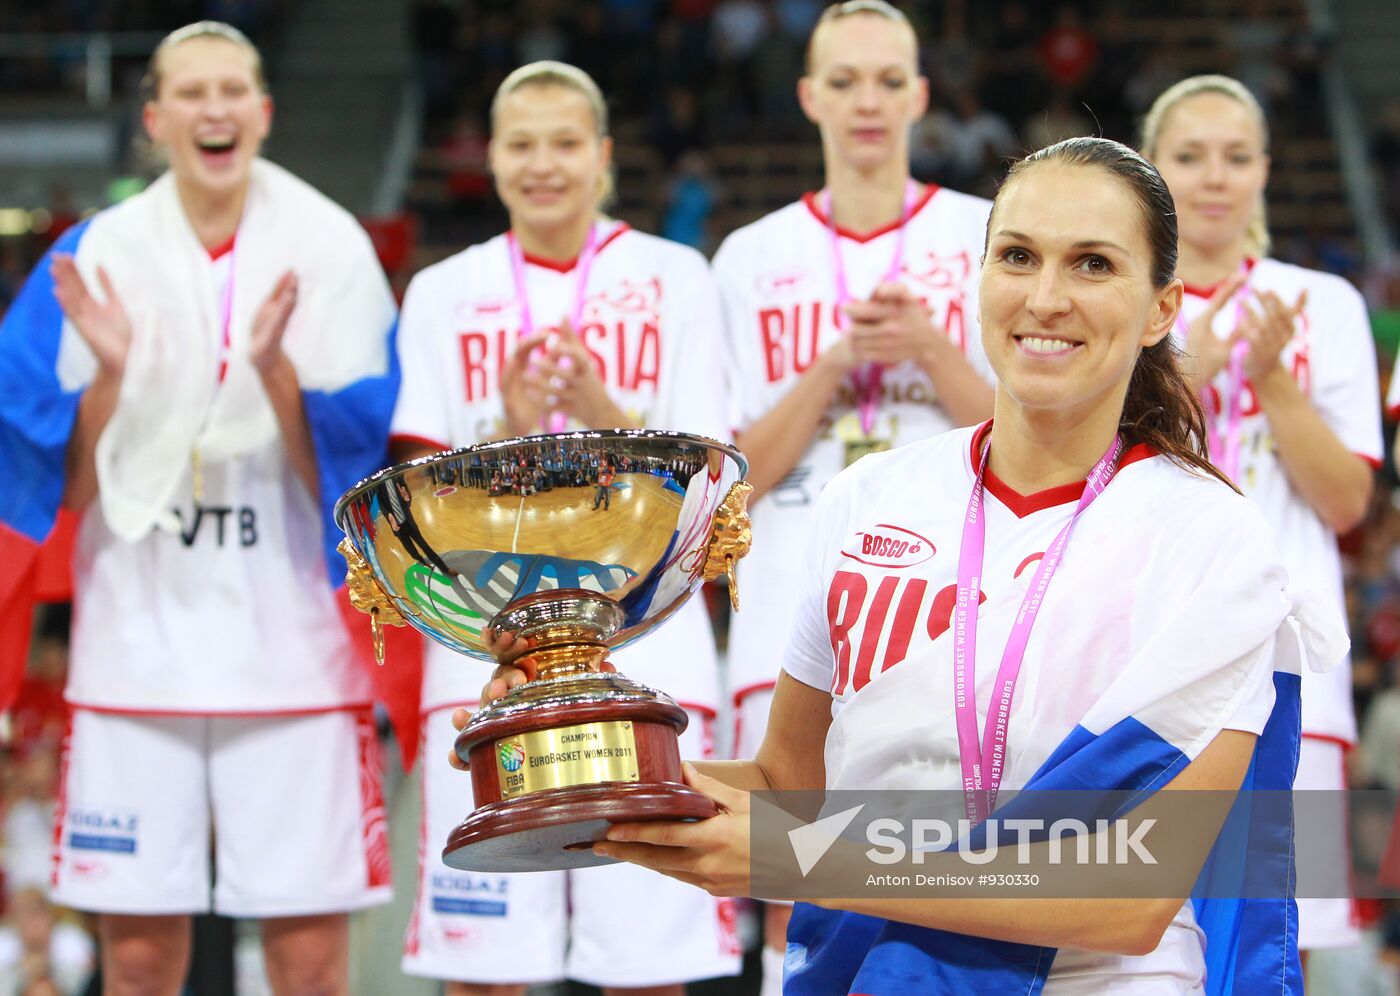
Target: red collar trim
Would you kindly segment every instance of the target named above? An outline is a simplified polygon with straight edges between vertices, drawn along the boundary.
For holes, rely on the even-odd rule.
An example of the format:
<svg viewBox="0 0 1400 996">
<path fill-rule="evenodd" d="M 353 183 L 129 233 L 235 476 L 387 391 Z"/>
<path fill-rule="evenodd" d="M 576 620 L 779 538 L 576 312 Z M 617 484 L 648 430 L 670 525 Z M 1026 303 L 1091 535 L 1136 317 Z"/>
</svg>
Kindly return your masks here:
<svg viewBox="0 0 1400 996">
<path fill-rule="evenodd" d="M 837 233 L 842 237 L 861 243 L 865 243 L 897 230 L 901 223 L 897 220 L 867 233 L 858 233 L 837 225 Z M 811 213 L 823 227 L 828 227 L 830 223 L 827 216 L 819 206 L 816 191 L 803 194 L 802 201 Z M 915 203 L 908 216 L 911 221 L 930 201 L 941 188 L 937 184 L 927 183 L 922 195 Z"/>
<path fill-rule="evenodd" d="M 216 261 L 233 250 L 236 240 L 237 234 L 236 232 L 225 241 L 217 245 L 207 249 L 211 261 Z"/>
<path fill-rule="evenodd" d="M 1184 282 L 1184 292 L 1188 295 L 1208 299 L 1213 296 L 1223 281 L 1211 286 L 1199 286 Z M 1246 258 L 1244 264 L 1247 272 L 1251 272 L 1258 260 L 1251 258 Z"/>
<path fill-rule="evenodd" d="M 534 255 L 526 252 L 523 257 L 527 264 L 543 267 L 562 273 L 568 273 L 575 267 L 578 261 L 577 256 L 565 261 L 554 260 Z M 624 222 L 619 224 L 596 246 L 595 253 L 598 253 L 631 228 Z"/>
<path fill-rule="evenodd" d="M 1078 501 L 1082 496 L 1086 481 L 1080 481 L 1053 487 L 1028 495 L 1022 495 L 1000 480 L 989 468 L 984 477 L 985 488 L 1018 518 L 1023 518 L 1036 512 L 1060 505 Z M 983 444 L 993 424 L 990 420 L 981 425 L 973 435 L 970 450 L 970 461 L 975 475 Z M 1158 454 L 1145 444 L 1136 444 L 1125 451 L 1119 461 L 1119 471 L 1133 463 Z"/>
</svg>

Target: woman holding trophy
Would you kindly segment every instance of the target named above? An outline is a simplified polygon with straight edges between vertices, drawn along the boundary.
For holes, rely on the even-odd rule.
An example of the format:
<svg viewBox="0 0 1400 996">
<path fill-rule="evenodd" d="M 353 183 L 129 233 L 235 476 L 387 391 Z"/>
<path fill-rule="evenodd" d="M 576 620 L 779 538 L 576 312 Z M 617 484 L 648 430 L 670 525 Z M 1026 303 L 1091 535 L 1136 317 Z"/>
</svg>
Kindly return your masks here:
<svg viewBox="0 0 1400 996">
<path fill-rule="evenodd" d="M 729 675 L 736 716 L 735 757 L 751 756 L 761 740 L 778 672 L 774 634 L 788 633 L 796 611 L 796 589 L 786 581 L 808 542 L 816 497 L 831 478 L 859 457 L 983 420 L 991 414 L 991 376 L 981 349 L 974 298 L 989 202 L 910 179 L 908 130 L 928 109 L 928 81 L 919 74 L 917 37 L 904 15 L 883 0 L 854 0 L 829 6 L 812 33 L 798 95 L 804 113 L 821 130 L 826 186 L 727 237 L 713 261 L 726 311 L 738 444 L 752 462 L 754 546 L 743 567 L 749 604 L 730 624 Z M 770 904 L 765 915 L 764 975 L 772 981 L 780 977 L 787 907 Z"/>
<path fill-rule="evenodd" d="M 1035 153 L 1012 170 L 991 211 L 979 298 L 983 344 L 998 378 L 994 420 L 866 459 L 835 478 L 818 505 L 798 613 L 764 740 L 753 761 L 701 763 L 687 777 L 720 805 L 721 815 L 698 823 L 618 824 L 595 852 L 656 869 L 724 896 L 747 893 L 752 869 L 775 856 L 750 850 L 750 792 L 777 789 L 944 790 L 973 826 L 997 814 L 997 791 L 1068 788 L 1128 793 L 1130 812 L 1151 811 L 1177 855 L 1174 875 L 1144 896 L 1132 890 L 1145 866 L 1102 861 L 1073 874 L 1094 892 L 931 895 L 820 899 L 797 905 L 789 932 L 785 991 L 794 993 L 1137 992 L 1301 992 L 1291 887 L 1291 835 L 1273 836 L 1279 873 L 1263 898 L 1187 898 L 1238 789 L 1289 789 L 1297 756 L 1299 671 L 1333 666 L 1346 652 L 1341 622 L 1328 600 L 1291 593 L 1264 517 L 1207 460 L 1205 415 L 1180 369 L 1170 334 L 1181 305 L 1175 206 L 1159 173 L 1137 153 L 1107 139 L 1070 139 Z M 921 557 L 862 556 L 862 539 L 895 528 L 930 540 Z M 969 867 L 959 852 L 920 853 L 927 874 Z M 832 848 L 863 873 L 885 868 L 866 859 L 866 842 Z M 1041 841 L 1028 854 L 1039 870 L 1055 868 Z M 1007 847 L 998 870 L 1018 867 L 1019 849 Z M 507 671 L 487 691 L 521 680 Z"/>
<path fill-rule="evenodd" d="M 695 251 L 633 230 L 601 213 L 611 193 L 611 148 L 604 100 L 591 78 L 573 66 L 542 61 L 518 69 L 501 84 L 492 105 L 491 169 L 510 218 L 509 231 L 420 272 L 408 288 L 399 331 L 404 384 L 393 420 L 394 456 L 400 460 L 507 437 L 584 428 L 657 428 L 725 437 L 724 377 L 719 363 L 721 310 L 706 261 Z M 489 875 L 449 870 L 435 852 L 463 815 L 464 777 L 438 762 L 424 767 L 424 847 L 418 900 L 405 943 L 404 967 L 409 973 L 447 979 L 449 993 L 522 992 L 526 985 L 569 977 L 616 992 L 679 993 L 687 981 L 738 972 L 739 954 L 731 903 L 640 869 L 616 867 Z M 691 715 L 681 751 L 706 756 L 719 693 L 716 655 L 704 605 L 696 599 L 680 609 L 666 630 L 666 652 L 622 651 L 614 658 L 620 670 L 670 691 Z M 477 705 L 479 681 L 455 653 L 433 643 L 427 655 L 423 692 L 425 757 L 441 758 L 453 742 L 452 710 Z M 513 468 L 563 487 L 579 482 L 616 506 L 626 477 L 609 454 L 592 466 L 571 466 L 545 443 L 536 467 Z M 447 576 L 430 579 L 448 600 L 459 590 Z M 614 914 L 620 907 L 638 912 L 618 931 Z"/>
</svg>

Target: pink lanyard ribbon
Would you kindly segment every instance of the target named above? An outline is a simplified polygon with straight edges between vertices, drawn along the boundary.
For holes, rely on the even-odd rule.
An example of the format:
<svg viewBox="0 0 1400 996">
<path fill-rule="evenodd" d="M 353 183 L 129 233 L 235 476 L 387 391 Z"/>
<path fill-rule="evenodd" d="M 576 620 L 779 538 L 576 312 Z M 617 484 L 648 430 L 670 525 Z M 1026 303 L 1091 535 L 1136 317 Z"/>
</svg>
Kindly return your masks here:
<svg viewBox="0 0 1400 996">
<path fill-rule="evenodd" d="M 1220 415 L 1209 417 L 1207 445 L 1212 459 L 1231 482 L 1238 479 L 1242 430 L 1244 363 L 1249 351 L 1249 343 L 1241 339 L 1232 346 L 1227 366 L 1226 391 L 1222 406 L 1225 426 L 1222 434 Z M 1246 316 L 1247 280 L 1235 293 L 1235 326 L 1236 330 Z M 1189 325 L 1182 314 L 1178 312 L 1176 323 L 1184 345 L 1189 341 Z M 1241 272 L 1248 276 L 1249 268 L 1247 262 L 1241 264 Z"/>
<path fill-rule="evenodd" d="M 236 264 L 236 234 L 235 242 L 228 252 L 228 276 L 222 287 L 219 307 L 221 324 L 221 333 L 218 354 L 217 384 L 222 385 L 226 378 L 231 351 L 231 320 L 234 296 Z M 203 460 L 196 440 L 191 450 L 191 483 L 193 500 L 197 506 L 202 504 L 204 497 Z M 208 422 L 210 414 L 206 413 L 204 421 L 198 432 L 202 433 Z"/>
<path fill-rule="evenodd" d="M 578 334 L 589 276 L 597 250 L 596 225 L 590 224 L 584 244 L 575 264 L 577 272 L 575 291 L 568 318 L 571 329 Z M 519 306 L 522 338 L 533 334 L 534 328 L 527 286 L 524 254 L 513 232 L 507 232 L 507 238 L 517 301 Z M 546 432 L 559 433 L 564 431 L 567 421 L 566 415 L 558 410 L 544 414 L 541 425 Z"/>
<path fill-rule="evenodd" d="M 1084 491 L 1069 522 L 1063 527 L 1044 554 L 1012 627 L 996 678 L 984 737 L 979 739 L 975 671 L 978 596 L 985 549 L 984 480 L 991 444 L 984 448 L 968 507 L 960 550 L 954 624 L 954 704 L 967 817 L 975 823 L 983 822 L 994 808 L 1004 768 L 1010 708 L 1033 624 L 1051 579 L 1059 565 L 1071 531 L 1078 518 L 1105 489 L 1116 472 L 1124 444 L 1120 434 L 1100 459 L 1086 479 Z"/>
<path fill-rule="evenodd" d="M 864 435 L 869 436 L 875 422 L 882 382 L 883 368 L 879 363 L 868 363 L 853 371 L 851 376 L 857 400 L 861 427 Z M 835 221 L 832 198 L 829 191 L 826 197 L 826 210 L 837 295 L 835 317 L 837 329 L 844 329 L 843 306 L 853 299 L 849 289 Z M 890 282 L 897 279 L 902 268 L 905 249 L 907 225 L 919 191 L 918 185 L 910 179 L 907 184 L 897 232 L 895 249 L 890 265 L 880 282 Z"/>
</svg>

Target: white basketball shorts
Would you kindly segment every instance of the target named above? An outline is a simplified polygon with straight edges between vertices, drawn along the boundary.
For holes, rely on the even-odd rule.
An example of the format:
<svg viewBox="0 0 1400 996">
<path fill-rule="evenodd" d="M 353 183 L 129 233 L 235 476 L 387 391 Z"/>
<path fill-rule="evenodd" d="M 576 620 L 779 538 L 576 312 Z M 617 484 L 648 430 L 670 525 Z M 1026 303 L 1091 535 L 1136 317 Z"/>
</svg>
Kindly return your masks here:
<svg viewBox="0 0 1400 996">
<path fill-rule="evenodd" d="M 1295 847 L 1300 879 L 1309 879 L 1306 869 L 1309 862 L 1326 862 L 1319 867 L 1333 870 L 1350 868 L 1349 829 L 1345 796 L 1345 750 L 1339 741 L 1303 736 L 1294 790 L 1307 792 L 1308 799 L 1301 804 L 1306 815 L 1297 819 Z M 1361 938 L 1354 899 L 1346 897 L 1336 898 L 1299 898 L 1299 949 L 1304 950 L 1349 947 L 1360 943 Z"/>
<path fill-rule="evenodd" d="M 214 911 L 231 916 L 253 918 L 309 915 L 358 909 L 390 899 L 389 858 L 381 785 L 382 758 L 369 710 L 355 709 L 294 716 L 239 717 L 125 715 L 76 709 L 65 743 L 56 820 L 52 892 L 56 903 L 81 910 L 123 914 L 184 914 Z"/>
<path fill-rule="evenodd" d="M 423 755 L 424 814 L 421 824 L 419 891 L 405 941 L 403 970 L 411 975 L 478 983 L 541 983 L 567 978 L 597 986 L 636 987 L 668 984 L 738 974 L 741 958 L 733 902 L 635 865 L 619 864 L 575 870 L 500 874 L 454 871 L 441 862 L 441 852 L 451 831 L 473 808 L 470 775 L 451 767 L 448 758 L 457 733 L 450 723 L 451 707 L 426 714 Z M 704 757 L 709 716 L 690 710 L 690 724 L 680 739 L 681 758 Z"/>
</svg>

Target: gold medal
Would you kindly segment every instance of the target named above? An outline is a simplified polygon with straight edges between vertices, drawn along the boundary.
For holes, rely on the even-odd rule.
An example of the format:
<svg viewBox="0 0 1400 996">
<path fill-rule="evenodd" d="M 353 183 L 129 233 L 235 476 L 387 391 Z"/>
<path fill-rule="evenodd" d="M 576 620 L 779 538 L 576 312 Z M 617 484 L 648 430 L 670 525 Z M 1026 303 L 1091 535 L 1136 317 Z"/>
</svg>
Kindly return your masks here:
<svg viewBox="0 0 1400 996">
<path fill-rule="evenodd" d="M 837 420 L 833 428 L 836 436 L 844 445 L 844 466 L 849 466 L 867 454 L 885 451 L 892 448 L 895 434 L 895 415 L 885 415 L 878 418 L 870 434 L 863 433 L 857 413 L 849 412 Z"/>
<path fill-rule="evenodd" d="M 193 501 L 196 506 L 202 505 L 204 494 L 203 460 L 196 445 L 191 452 L 191 468 Z"/>
</svg>

